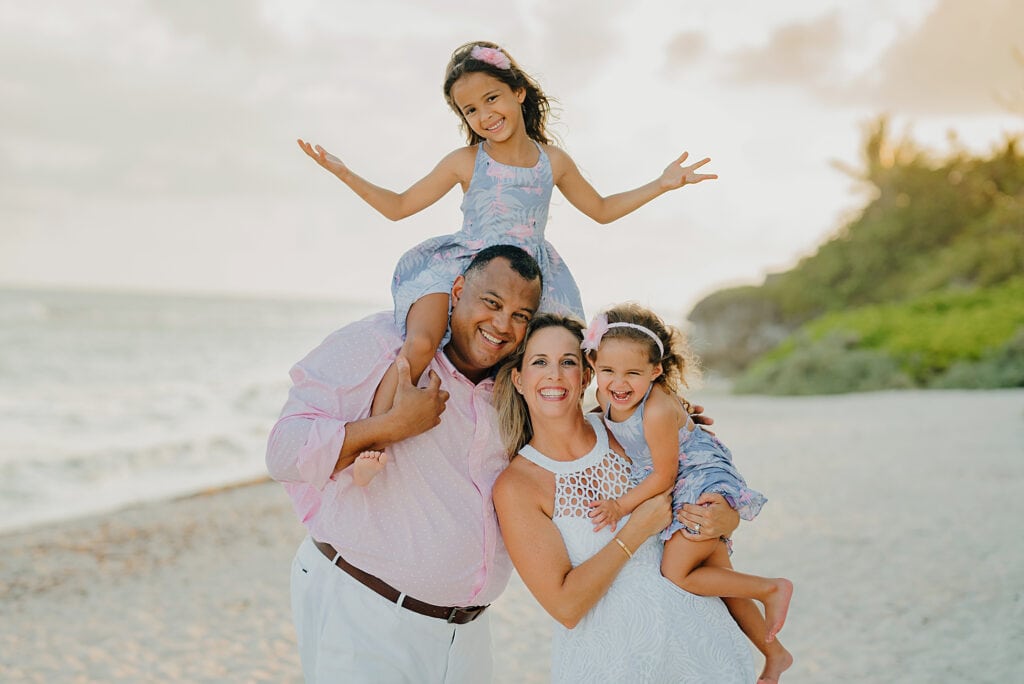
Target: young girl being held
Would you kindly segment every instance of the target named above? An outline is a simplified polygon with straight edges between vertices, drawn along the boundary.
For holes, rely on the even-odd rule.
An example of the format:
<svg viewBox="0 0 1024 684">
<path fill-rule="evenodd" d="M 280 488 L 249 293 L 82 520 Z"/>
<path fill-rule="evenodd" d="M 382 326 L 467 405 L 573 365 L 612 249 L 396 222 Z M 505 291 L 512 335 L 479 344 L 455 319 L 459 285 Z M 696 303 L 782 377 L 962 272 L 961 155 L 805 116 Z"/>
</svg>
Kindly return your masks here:
<svg viewBox="0 0 1024 684">
<path fill-rule="evenodd" d="M 674 512 L 686 504 L 701 504 L 703 494 L 720 493 L 744 520 L 752 520 L 767 500 L 762 494 L 749 488 L 733 464 L 730 451 L 717 439 L 690 420 L 685 402 L 677 394 L 685 374 L 694 364 L 681 332 L 665 324 L 655 313 L 636 305 L 625 303 L 595 318 L 587 329 L 583 345 L 597 378 L 597 396 L 607 426 L 632 460 L 634 488 L 620 498 L 590 502 L 595 529 L 612 525 L 648 498 L 672 488 Z M 743 631 L 765 657 L 765 667 L 759 682 L 775 681 L 792 663 L 792 657 L 775 637 L 784 624 L 793 589 L 790 580 L 742 574 L 732 569 L 727 540 L 692 540 L 683 533 L 700 534 L 699 525 L 692 531 L 676 519 L 660 536 L 665 541 L 661 574 L 693 595 L 721 596 Z M 763 617 L 751 598 L 761 602 L 766 610 Z"/>
<path fill-rule="evenodd" d="M 443 88 L 445 99 L 460 120 L 469 144 L 446 155 L 428 174 L 400 194 L 368 182 L 320 146 L 298 140 L 301 149 L 383 215 L 395 221 L 428 208 L 458 184 L 464 192 L 462 229 L 456 233 L 429 239 L 405 253 L 397 264 L 392 283 L 396 323 L 404 333 L 404 343 L 397 355 L 408 360 L 414 383 L 423 373 L 446 336 L 450 287 L 477 251 L 494 244 L 512 244 L 523 248 L 537 260 L 542 270 L 543 292 L 539 310 L 584 317 L 579 291 L 567 266 L 544 236 L 553 185 L 583 214 L 601 223 L 609 223 L 633 211 L 667 191 L 718 177 L 696 171 L 710 161 L 709 157 L 684 167 L 687 152 L 672 161 L 656 179 L 635 189 L 603 197 L 584 178 L 569 155 L 554 145 L 546 129 L 550 103 L 538 85 L 504 50 L 494 43 L 479 41 L 463 45 L 454 52 L 447 67 Z M 397 385 L 397 371 L 393 364 L 379 385 L 371 406 L 371 416 L 390 410 Z M 384 456 L 369 454 L 356 460 L 352 474 L 357 483 L 365 485 L 384 467 Z M 481 330 L 484 341 L 498 348 L 510 339 L 508 330 Z"/>
</svg>

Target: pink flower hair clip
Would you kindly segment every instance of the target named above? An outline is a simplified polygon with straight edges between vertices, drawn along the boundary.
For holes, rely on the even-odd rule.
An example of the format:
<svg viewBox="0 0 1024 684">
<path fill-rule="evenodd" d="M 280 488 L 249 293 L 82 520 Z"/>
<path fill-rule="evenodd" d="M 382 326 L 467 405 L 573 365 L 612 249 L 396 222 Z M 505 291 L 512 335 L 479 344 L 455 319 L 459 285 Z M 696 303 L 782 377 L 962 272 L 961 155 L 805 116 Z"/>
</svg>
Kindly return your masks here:
<svg viewBox="0 0 1024 684">
<path fill-rule="evenodd" d="M 477 45 L 472 48 L 470 55 L 471 58 L 491 65 L 499 69 L 506 70 L 511 69 L 511 63 L 509 57 L 499 49 Z"/>
<path fill-rule="evenodd" d="M 581 349 L 585 351 L 596 350 L 599 346 L 602 338 L 609 328 L 607 317 L 605 314 L 599 314 L 593 318 L 590 324 L 584 332 L 584 338 L 581 344 Z"/>
</svg>

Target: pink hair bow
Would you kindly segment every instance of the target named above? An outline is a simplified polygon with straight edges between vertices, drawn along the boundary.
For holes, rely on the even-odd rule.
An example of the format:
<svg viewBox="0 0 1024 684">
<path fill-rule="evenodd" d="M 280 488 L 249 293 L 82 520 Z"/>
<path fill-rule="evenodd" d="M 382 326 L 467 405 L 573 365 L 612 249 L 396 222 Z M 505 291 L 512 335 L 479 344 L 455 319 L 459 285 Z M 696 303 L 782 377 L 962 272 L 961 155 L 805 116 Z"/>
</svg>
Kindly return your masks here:
<svg viewBox="0 0 1024 684">
<path fill-rule="evenodd" d="M 593 318 L 590 324 L 584 332 L 584 338 L 581 344 L 581 349 L 586 351 L 595 350 L 599 347 L 602 338 L 609 328 L 607 317 L 605 314 L 599 314 Z"/>
<path fill-rule="evenodd" d="M 510 69 L 511 63 L 508 57 L 499 49 L 477 45 L 472 48 L 470 53 L 470 57 L 476 60 L 484 62 L 503 70 Z"/>
</svg>

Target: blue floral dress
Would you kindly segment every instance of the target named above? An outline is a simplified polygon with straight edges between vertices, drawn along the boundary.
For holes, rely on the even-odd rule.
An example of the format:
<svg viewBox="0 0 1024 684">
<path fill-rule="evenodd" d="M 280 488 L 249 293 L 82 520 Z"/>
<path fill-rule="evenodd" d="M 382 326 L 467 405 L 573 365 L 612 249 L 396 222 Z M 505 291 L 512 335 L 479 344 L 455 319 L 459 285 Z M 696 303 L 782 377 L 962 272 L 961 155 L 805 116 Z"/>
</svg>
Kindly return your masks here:
<svg viewBox="0 0 1024 684">
<path fill-rule="evenodd" d="M 478 148 L 472 177 L 461 206 L 464 216 L 463 227 L 459 232 L 430 238 L 409 250 L 400 258 L 393 275 L 392 292 L 395 304 L 395 319 L 404 336 L 408 311 L 415 301 L 428 294 L 449 293 L 456 277 L 464 271 L 475 254 L 486 247 L 501 244 L 511 244 L 522 248 L 537 260 L 543 274 L 543 288 L 540 311 L 569 314 L 585 320 L 580 294 L 572 275 L 560 256 L 544 237 L 553 186 L 553 177 L 549 158 L 540 145 L 538 162 L 530 168 L 506 165 L 491 159 L 481 143 Z"/>
<path fill-rule="evenodd" d="M 672 498 L 674 514 L 686 503 L 695 503 L 703 493 L 720 493 L 744 520 L 752 520 L 768 500 L 758 491 L 748 488 L 745 481 L 733 464 L 730 450 L 715 437 L 696 426 L 690 431 L 685 426 L 679 429 L 679 464 Z M 645 405 L 654 384 L 631 416 L 620 422 L 612 421 L 609 410 L 604 413 L 604 423 L 626 452 L 632 463 L 631 479 L 635 486 L 653 471 L 653 460 L 644 435 L 643 418 Z M 661 540 L 667 540 L 679 529 L 690 529 L 673 517 L 673 521 L 660 535 Z"/>
</svg>

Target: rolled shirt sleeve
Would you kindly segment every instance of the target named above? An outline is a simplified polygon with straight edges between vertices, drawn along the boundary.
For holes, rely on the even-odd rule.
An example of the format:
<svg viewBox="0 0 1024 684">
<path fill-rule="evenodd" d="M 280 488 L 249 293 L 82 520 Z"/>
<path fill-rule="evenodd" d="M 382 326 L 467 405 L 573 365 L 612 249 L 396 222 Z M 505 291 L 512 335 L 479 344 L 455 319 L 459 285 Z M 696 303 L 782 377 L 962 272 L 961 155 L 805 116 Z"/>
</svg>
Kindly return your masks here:
<svg viewBox="0 0 1024 684">
<path fill-rule="evenodd" d="M 380 313 L 353 323 L 332 334 L 290 370 L 292 386 L 280 416 L 269 436 L 266 458 L 267 469 L 272 478 L 285 484 L 304 484 L 322 491 L 332 477 L 345 437 L 347 423 L 367 417 L 377 385 L 395 358 L 401 342 L 390 314 Z"/>
</svg>

